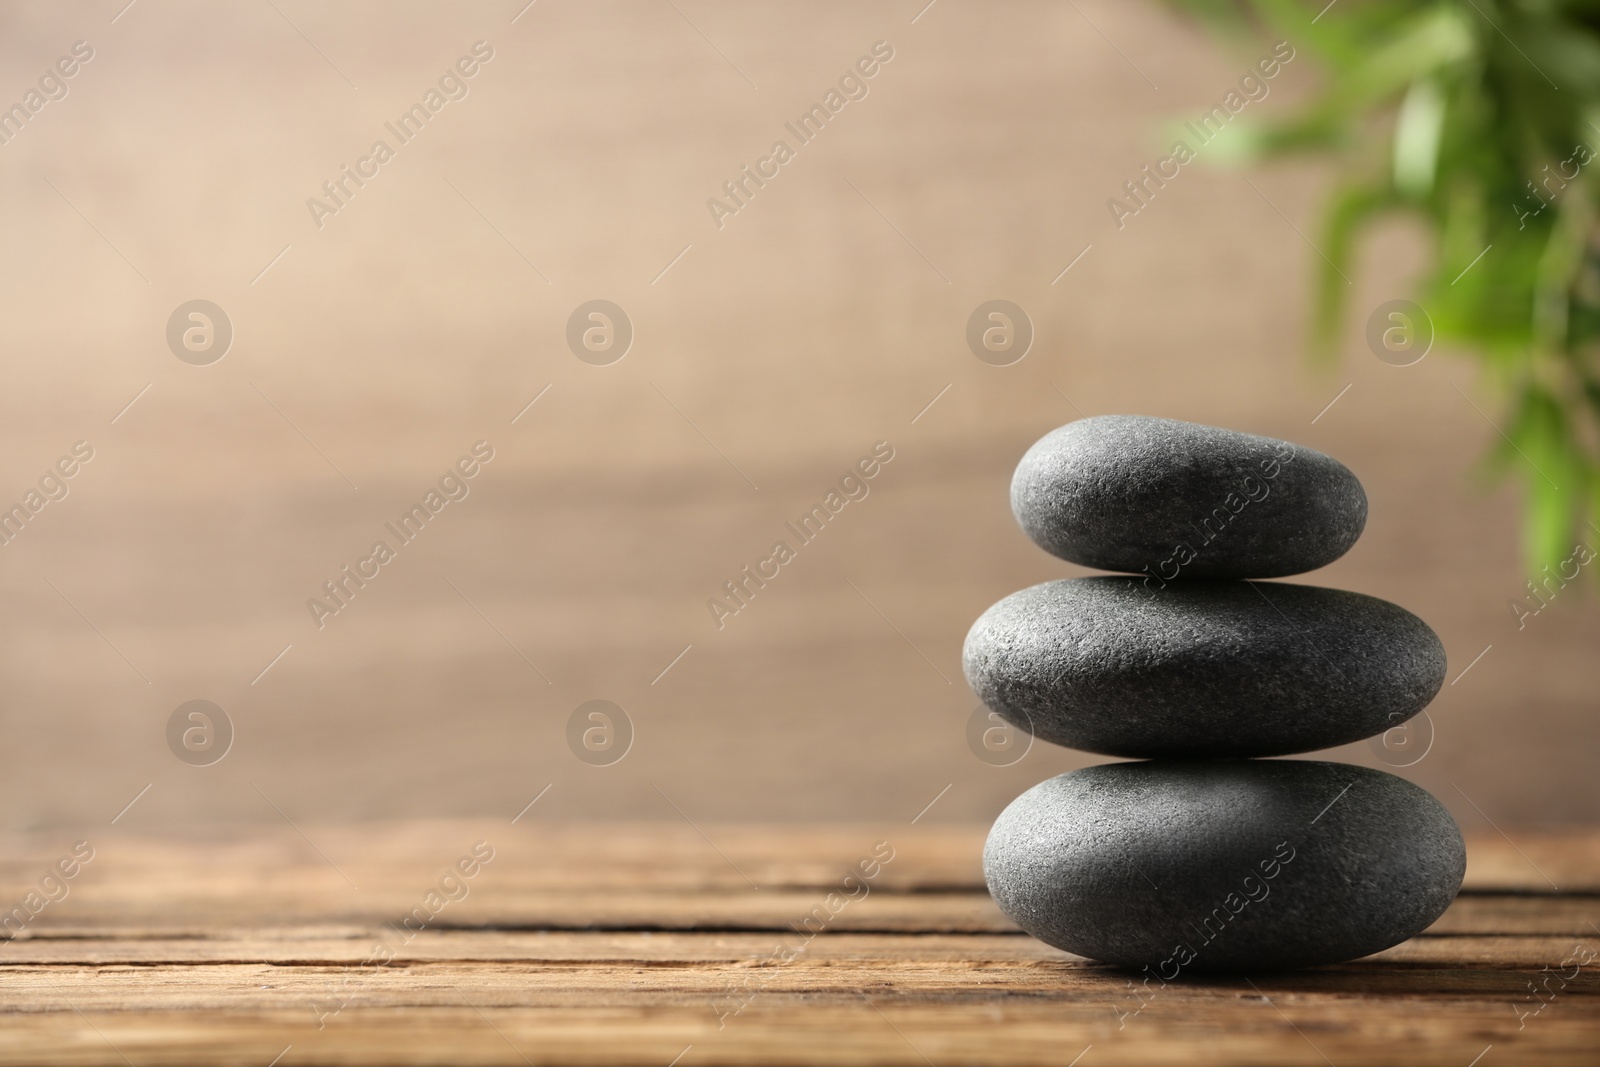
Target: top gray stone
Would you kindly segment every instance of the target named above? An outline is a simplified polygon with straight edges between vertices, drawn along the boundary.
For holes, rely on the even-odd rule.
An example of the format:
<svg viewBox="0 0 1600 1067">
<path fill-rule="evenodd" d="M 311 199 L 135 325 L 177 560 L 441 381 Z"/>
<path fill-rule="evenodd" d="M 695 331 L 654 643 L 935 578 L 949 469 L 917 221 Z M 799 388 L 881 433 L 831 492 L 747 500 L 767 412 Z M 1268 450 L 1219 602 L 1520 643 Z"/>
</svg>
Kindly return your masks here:
<svg viewBox="0 0 1600 1067">
<path fill-rule="evenodd" d="M 1095 568 L 1146 574 L 1161 583 L 1183 578 L 1268 578 L 1296 574 L 1322 567 L 1344 554 L 1360 536 L 1367 518 L 1367 498 L 1356 476 L 1341 463 L 1315 450 L 1275 439 L 1191 423 L 1142 416 L 1112 415 L 1082 419 L 1049 432 L 1029 449 L 1017 467 L 1011 486 L 1012 510 L 1023 529 L 1040 547 L 1065 560 Z"/>
</svg>

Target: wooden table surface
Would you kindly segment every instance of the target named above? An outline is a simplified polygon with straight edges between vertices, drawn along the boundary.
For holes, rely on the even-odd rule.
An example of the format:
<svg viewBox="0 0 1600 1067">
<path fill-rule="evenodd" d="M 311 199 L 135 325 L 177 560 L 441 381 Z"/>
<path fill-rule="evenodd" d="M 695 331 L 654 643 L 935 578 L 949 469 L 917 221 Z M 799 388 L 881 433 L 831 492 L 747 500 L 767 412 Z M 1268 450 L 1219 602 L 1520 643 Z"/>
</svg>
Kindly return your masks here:
<svg viewBox="0 0 1600 1067">
<path fill-rule="evenodd" d="M 1470 840 L 1466 889 L 1440 922 L 1420 937 L 1364 961 L 1294 973 L 1180 980 L 1135 994 L 1128 975 L 1045 946 L 1017 931 L 989 901 L 977 866 L 984 828 L 964 825 L 760 826 L 541 824 L 525 817 L 516 823 L 443 821 L 340 827 L 285 826 L 186 839 L 46 831 L 5 842 L 0 883 L 28 919 L 0 949 L 0 1061 L 55 1064 L 572 1063 L 787 1063 L 1314 1064 L 1426 1063 L 1457 1067 L 1600 1062 L 1600 833 L 1490 835 Z M 45 879 L 61 860 L 74 877 Z"/>
</svg>

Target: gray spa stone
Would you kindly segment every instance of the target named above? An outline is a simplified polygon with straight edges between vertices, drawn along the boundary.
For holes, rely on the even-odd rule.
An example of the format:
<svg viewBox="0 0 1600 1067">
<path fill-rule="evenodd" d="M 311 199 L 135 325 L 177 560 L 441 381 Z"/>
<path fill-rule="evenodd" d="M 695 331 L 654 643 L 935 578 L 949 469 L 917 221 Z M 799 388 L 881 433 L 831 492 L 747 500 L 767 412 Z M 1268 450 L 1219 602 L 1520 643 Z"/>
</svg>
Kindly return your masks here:
<svg viewBox="0 0 1600 1067">
<path fill-rule="evenodd" d="M 1274 760 L 1203 763 L 1140 762 L 1094 766 L 1044 781 L 1013 801 L 994 824 L 983 855 L 987 885 L 1001 909 L 1028 933 L 1058 948 L 1123 967 L 1146 968 L 1154 987 L 1188 971 L 1284 968 L 1340 962 L 1378 952 L 1424 930 L 1441 915 L 1459 890 L 1465 867 L 1465 848 L 1459 829 L 1444 807 L 1426 791 L 1398 777 L 1363 767 L 1323 762 Z"/>
<path fill-rule="evenodd" d="M 1348 591 L 1276 582 L 1195 581 L 1154 588 L 1136 577 L 1103 576 L 1047 582 L 1018 592 L 994 604 L 974 623 L 965 641 L 963 664 L 969 684 L 988 707 L 1045 741 L 1103 754 L 1132 757 L 1191 759 L 1280 755 L 1332 747 L 1381 733 L 1415 715 L 1438 693 L 1446 673 L 1446 656 L 1437 635 L 1418 617 L 1384 600 Z"/>
<path fill-rule="evenodd" d="M 1153 575 L 1155 579 L 1279 577 L 1323 567 L 1345 553 L 1361 535 L 1367 516 L 1367 498 L 1357 478 L 1339 462 L 1311 449 L 1270 438 L 1191 423 L 1142 416 L 1110 415 L 1085 418 L 1049 432 L 1029 449 L 1017 467 L 1011 487 L 1012 510 L 1023 529 L 1042 549 L 1083 566 Z"/>
</svg>

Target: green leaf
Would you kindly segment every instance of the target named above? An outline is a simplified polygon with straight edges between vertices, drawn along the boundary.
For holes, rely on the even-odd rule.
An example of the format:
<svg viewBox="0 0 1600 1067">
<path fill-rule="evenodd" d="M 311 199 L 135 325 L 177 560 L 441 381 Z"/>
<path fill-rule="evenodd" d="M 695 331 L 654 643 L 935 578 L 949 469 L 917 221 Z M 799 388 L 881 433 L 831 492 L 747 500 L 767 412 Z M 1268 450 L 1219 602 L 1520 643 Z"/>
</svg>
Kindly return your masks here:
<svg viewBox="0 0 1600 1067">
<path fill-rule="evenodd" d="M 1231 126 L 1229 144 L 1208 158 L 1316 153 L 1330 160 L 1339 173 L 1325 204 L 1317 256 L 1311 335 L 1313 353 L 1331 359 L 1341 334 L 1360 237 L 1386 212 L 1401 211 L 1420 222 L 1431 242 L 1431 260 L 1415 291 L 1448 348 L 1478 363 L 1484 388 L 1497 397 L 1478 402 L 1502 430 L 1489 437 L 1481 473 L 1513 478 L 1522 489 L 1524 559 L 1531 573 L 1569 559 L 1577 536 L 1590 537 L 1600 550 L 1600 1 L 1578 0 L 1347 0 L 1331 8 L 1317 0 L 1172 0 L 1251 49 L 1283 39 L 1319 71 L 1312 91 L 1292 105 L 1277 103 L 1251 111 L 1252 126 Z"/>
<path fill-rule="evenodd" d="M 1436 80 L 1425 77 L 1413 83 L 1401 106 L 1395 130 L 1393 156 L 1394 183 L 1402 194 L 1421 200 L 1431 192 L 1438 160 L 1445 113 L 1445 97 Z"/>
<path fill-rule="evenodd" d="M 1319 244 L 1322 255 L 1316 259 L 1317 269 L 1312 352 L 1321 359 L 1329 359 L 1335 352 L 1350 286 L 1347 276 L 1353 268 L 1352 264 L 1354 243 L 1360 228 L 1374 217 L 1397 204 L 1393 194 L 1388 188 L 1365 185 L 1348 185 L 1334 192 L 1325 214 Z"/>
</svg>

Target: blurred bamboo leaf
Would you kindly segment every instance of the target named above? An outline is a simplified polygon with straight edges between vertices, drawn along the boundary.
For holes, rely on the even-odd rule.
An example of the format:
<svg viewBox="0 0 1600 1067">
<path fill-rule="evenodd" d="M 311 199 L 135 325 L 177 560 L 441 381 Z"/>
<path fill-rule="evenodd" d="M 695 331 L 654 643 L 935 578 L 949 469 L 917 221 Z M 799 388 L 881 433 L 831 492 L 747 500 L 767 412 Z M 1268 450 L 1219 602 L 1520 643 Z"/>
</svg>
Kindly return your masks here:
<svg viewBox="0 0 1600 1067">
<path fill-rule="evenodd" d="M 1436 81 L 1423 77 L 1412 84 L 1401 106 L 1396 126 L 1393 151 L 1394 167 L 1394 183 L 1400 192 L 1415 199 L 1422 199 L 1431 192 L 1438 160 L 1445 110 L 1445 99 Z"/>
<path fill-rule="evenodd" d="M 1522 486 L 1524 559 L 1531 574 L 1571 558 L 1576 542 L 1600 543 L 1600 175 L 1600 0 L 1342 0 L 1336 6 L 1287 0 L 1168 0 L 1230 38 L 1283 40 L 1321 65 L 1316 89 L 1289 114 L 1266 122 L 1240 121 L 1229 154 L 1267 158 L 1296 153 L 1329 155 L 1341 174 L 1324 207 L 1311 335 L 1313 353 L 1331 359 L 1343 325 L 1359 239 L 1382 216 L 1400 214 L 1422 221 L 1432 240 L 1432 259 L 1413 294 L 1426 310 L 1439 337 L 1478 362 L 1496 431 L 1485 456 L 1485 468 Z"/>
</svg>

